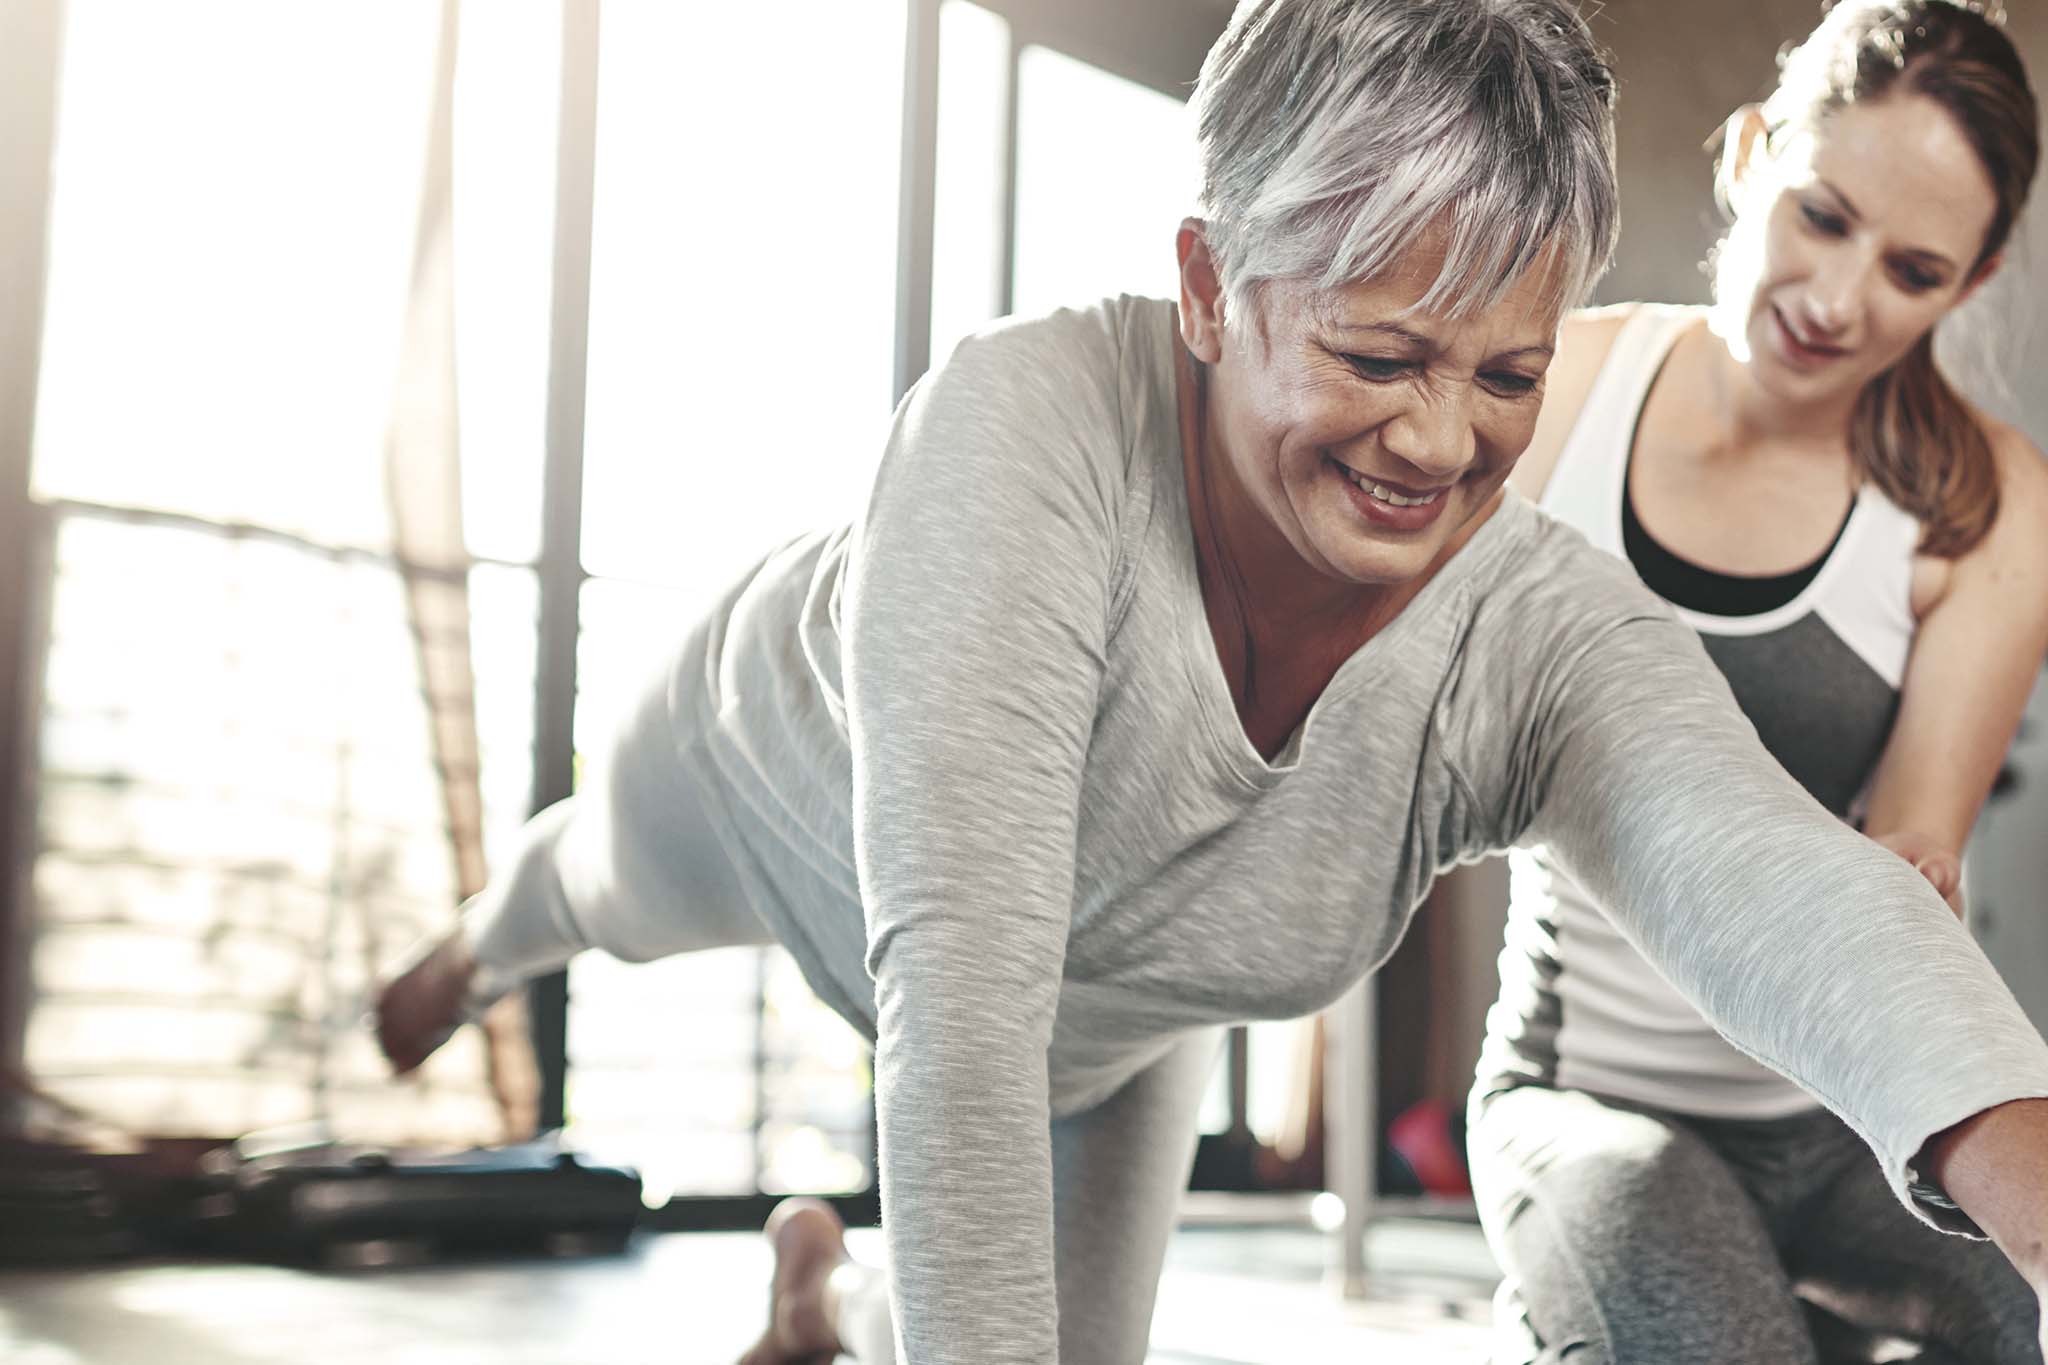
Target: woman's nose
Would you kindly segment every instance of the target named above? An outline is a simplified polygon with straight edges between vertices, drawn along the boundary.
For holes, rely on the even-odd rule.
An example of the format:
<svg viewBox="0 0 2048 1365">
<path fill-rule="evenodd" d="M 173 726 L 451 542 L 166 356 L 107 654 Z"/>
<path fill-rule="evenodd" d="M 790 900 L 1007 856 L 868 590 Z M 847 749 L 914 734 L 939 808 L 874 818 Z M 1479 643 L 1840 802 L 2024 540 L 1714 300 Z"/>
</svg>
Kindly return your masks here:
<svg viewBox="0 0 2048 1365">
<path fill-rule="evenodd" d="M 1451 395 L 1420 395 L 1410 406 L 1382 427 L 1381 440 L 1386 451 L 1431 478 L 1445 478 L 1462 470 L 1470 463 L 1476 445 L 1466 402 Z"/>
<path fill-rule="evenodd" d="M 1809 282 L 1804 301 L 1809 320 L 1814 327 L 1832 336 L 1848 331 L 1859 317 L 1869 266 L 1860 256 L 1844 252 L 1827 261 L 1815 271 Z"/>
</svg>

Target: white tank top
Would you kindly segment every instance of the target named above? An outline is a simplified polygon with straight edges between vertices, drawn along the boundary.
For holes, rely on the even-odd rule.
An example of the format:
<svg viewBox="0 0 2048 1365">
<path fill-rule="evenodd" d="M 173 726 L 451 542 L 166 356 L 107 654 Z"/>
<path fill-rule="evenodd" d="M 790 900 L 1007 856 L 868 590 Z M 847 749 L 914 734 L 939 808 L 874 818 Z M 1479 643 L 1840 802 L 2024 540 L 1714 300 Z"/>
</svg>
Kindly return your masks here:
<svg viewBox="0 0 2048 1365">
<path fill-rule="evenodd" d="M 1491 1010 L 1479 1072 L 1483 1090 L 1530 1081 L 1613 1096 L 1686 1114 L 1733 1118 L 1778 1118 L 1816 1105 L 1805 1091 L 1732 1047 L 1630 945 L 1582 889 L 1534 849 L 1511 854 L 1511 904 L 1501 968 L 1502 994 Z M 1841 533 L 1813 578 L 1789 603 L 1759 615 L 1722 617 L 1676 607 L 1679 617 L 1697 630 L 1769 749 L 1822 803 L 1844 816 L 1866 786 L 1891 727 L 1916 623 L 1909 604 L 1912 568 L 1922 527 L 1868 483 L 1857 495 Z M 1540 506 L 1606 552 L 1625 558 L 1622 513 L 1629 454 L 1650 386 L 1678 337 L 1703 316 L 1701 309 L 1638 304 L 1621 327 L 1546 487 Z"/>
</svg>

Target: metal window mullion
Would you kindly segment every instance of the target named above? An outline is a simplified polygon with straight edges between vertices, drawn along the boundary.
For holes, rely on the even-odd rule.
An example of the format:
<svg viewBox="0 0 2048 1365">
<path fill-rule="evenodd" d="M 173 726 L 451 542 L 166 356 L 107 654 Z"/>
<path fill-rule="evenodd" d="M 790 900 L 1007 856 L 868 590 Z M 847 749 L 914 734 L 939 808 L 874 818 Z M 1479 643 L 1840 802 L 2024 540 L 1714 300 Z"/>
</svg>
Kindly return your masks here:
<svg viewBox="0 0 2048 1365">
<path fill-rule="evenodd" d="M 582 584 L 581 539 L 601 0 L 564 0 L 542 535 L 539 575 L 532 808 L 536 812 L 570 795 L 574 785 L 574 720 Z M 539 1124 L 543 1130 L 562 1126 L 566 1115 L 568 985 L 566 971 L 535 980 L 528 993 L 536 1056 L 541 1078 Z"/>
<path fill-rule="evenodd" d="M 1019 126 L 1021 54 L 1026 42 L 1014 24 L 1009 29 L 1005 58 L 1004 91 L 1000 149 L 1002 184 L 999 229 L 997 316 L 1007 316 L 1015 310 L 1019 191 Z"/>
<path fill-rule="evenodd" d="M 894 385 L 893 401 L 898 403 L 929 367 L 931 356 L 931 325 L 939 88 L 940 0 L 908 0 L 907 11 L 900 171 Z"/>
<path fill-rule="evenodd" d="M 49 526 L 30 502 L 30 481 L 47 273 L 48 241 L 64 18 L 63 0 L 18 0 L 0 7 L 0 181 L 9 188 L 0 199 L 0 357 L 0 1069 L 15 1073 L 22 1063 L 29 988 L 30 868 L 33 852 L 34 707 L 40 693 L 38 627 L 45 624 Z"/>
<path fill-rule="evenodd" d="M 1332 1007 L 1325 1020 L 1323 1117 L 1326 1187 L 1341 1200 L 1342 1216 L 1331 1233 L 1328 1278 L 1346 1298 L 1363 1298 L 1369 1290 L 1364 1241 L 1377 1195 L 1377 983 L 1368 975 Z"/>
</svg>

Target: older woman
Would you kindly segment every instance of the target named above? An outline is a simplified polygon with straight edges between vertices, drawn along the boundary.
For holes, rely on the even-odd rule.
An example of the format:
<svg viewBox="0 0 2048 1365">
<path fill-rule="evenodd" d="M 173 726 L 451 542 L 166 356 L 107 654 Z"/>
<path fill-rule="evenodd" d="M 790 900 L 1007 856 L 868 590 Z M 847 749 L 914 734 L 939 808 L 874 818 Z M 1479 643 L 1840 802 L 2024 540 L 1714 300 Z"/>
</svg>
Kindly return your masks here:
<svg viewBox="0 0 2048 1365">
<path fill-rule="evenodd" d="M 1387 957 L 1438 870 L 1534 834 L 1622 906 L 1643 949 L 1739 1041 L 1828 1094 L 1873 1146 L 1895 1190 L 1932 1221 L 1958 1219 L 1917 1184 L 1931 1175 L 2048 1283 L 2048 1118 L 2019 1100 L 2048 1094 L 2048 1050 L 1924 880 L 1823 812 L 1761 751 L 1692 637 L 1618 566 L 1502 489 L 1534 426 L 1558 322 L 1607 258 L 1614 229 L 1609 74 L 1565 0 L 1256 0 L 1241 7 L 1206 64 L 1198 91 L 1204 216 L 1182 225 L 1180 304 L 1130 298 L 999 328 L 964 345 L 905 402 L 862 519 L 773 553 L 697 626 L 586 793 L 536 818 L 521 856 L 381 1002 L 381 1036 L 398 1067 L 415 1064 L 470 1005 L 593 945 L 635 959 L 727 943 L 784 943 L 820 995 L 875 1039 L 882 1198 L 898 1351 L 912 1361 L 1138 1361 L 1219 1026 L 1319 1008 Z M 760 1358 L 801 1359 L 847 1335 L 793 1269 Z M 1988 1109 L 1981 1126 L 1926 1158 L 1929 1141 Z M 1712 924 L 1693 913 L 1700 884 L 1717 887 Z"/>
</svg>

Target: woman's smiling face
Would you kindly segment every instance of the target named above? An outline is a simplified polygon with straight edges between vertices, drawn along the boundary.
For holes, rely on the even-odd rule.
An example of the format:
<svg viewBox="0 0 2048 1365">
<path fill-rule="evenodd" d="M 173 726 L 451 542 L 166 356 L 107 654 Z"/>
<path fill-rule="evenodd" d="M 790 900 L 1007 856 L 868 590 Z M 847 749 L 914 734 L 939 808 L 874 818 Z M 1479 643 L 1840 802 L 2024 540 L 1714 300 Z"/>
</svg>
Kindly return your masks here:
<svg viewBox="0 0 2048 1365">
<path fill-rule="evenodd" d="M 1442 248 L 1425 241 L 1379 279 L 1327 291 L 1292 279 L 1267 282 L 1246 319 L 1227 319 L 1205 360 L 1211 361 L 1209 457 L 1228 463 L 1227 481 L 1318 575 L 1363 587 L 1393 587 L 1418 578 L 1434 564 L 1456 534 L 1488 507 L 1533 433 L 1563 305 L 1540 264 L 1493 306 L 1460 319 L 1417 308 L 1437 278 Z"/>
<path fill-rule="evenodd" d="M 1906 95 L 1843 107 L 1809 130 L 1779 134 L 1780 148 L 1756 147 L 1738 182 L 1740 214 L 1721 269 L 1722 298 L 1744 310 L 1727 328 L 1738 326 L 1750 373 L 1765 391 L 1790 403 L 1844 404 L 1897 362 L 1982 280 L 1979 258 L 1997 208 L 1996 192 L 1963 131 L 1941 107 L 1920 95 Z"/>
</svg>

